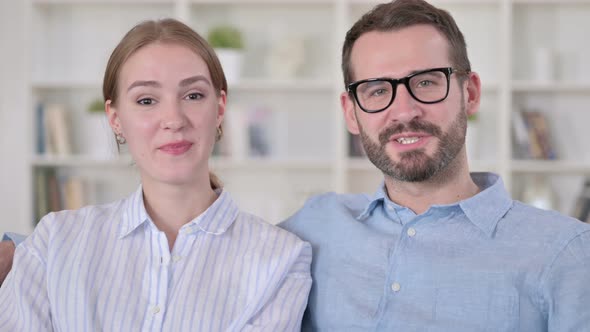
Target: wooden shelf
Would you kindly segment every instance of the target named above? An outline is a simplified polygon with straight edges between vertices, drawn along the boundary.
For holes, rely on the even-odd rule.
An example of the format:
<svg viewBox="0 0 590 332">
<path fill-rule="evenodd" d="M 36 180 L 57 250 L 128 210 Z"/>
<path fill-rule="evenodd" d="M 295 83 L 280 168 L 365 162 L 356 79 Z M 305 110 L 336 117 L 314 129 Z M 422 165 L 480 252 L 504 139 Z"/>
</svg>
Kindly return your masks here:
<svg viewBox="0 0 590 332">
<path fill-rule="evenodd" d="M 515 92 L 538 92 L 561 93 L 590 93 L 590 82 L 559 82 L 555 81 L 551 82 L 523 81 L 512 81 L 512 90 Z"/>
<path fill-rule="evenodd" d="M 557 174 L 581 174 L 590 173 L 590 161 L 583 162 L 556 160 L 516 160 L 512 162 L 511 170 L 515 173 L 534 173 Z"/>
<path fill-rule="evenodd" d="M 283 169 L 312 170 L 328 171 L 332 166 L 331 160 L 289 159 L 257 158 L 240 159 L 236 159 L 225 157 L 213 157 L 210 161 L 212 169 L 230 169 L 245 170 L 252 169 L 279 170 Z M 112 158 L 106 158 L 102 159 L 91 156 L 80 155 L 62 156 L 52 156 L 45 155 L 41 156 L 34 156 L 30 162 L 35 167 L 83 167 L 87 168 L 102 167 L 129 167 L 133 165 L 133 161 L 129 155 L 125 155 Z"/>
<path fill-rule="evenodd" d="M 227 157 L 213 157 L 210 162 L 211 167 L 214 171 L 215 169 L 224 170 L 229 170 L 233 169 L 238 171 L 255 169 L 274 170 L 307 170 L 330 171 L 332 167 L 332 162 L 329 160 L 296 159 L 255 158 L 241 159 L 235 159 Z"/>
<path fill-rule="evenodd" d="M 81 155 L 61 156 L 40 155 L 32 157 L 31 165 L 35 167 L 130 167 L 132 164 L 132 160 L 130 156 L 122 156 L 110 158 L 98 158 L 90 156 Z"/>
</svg>

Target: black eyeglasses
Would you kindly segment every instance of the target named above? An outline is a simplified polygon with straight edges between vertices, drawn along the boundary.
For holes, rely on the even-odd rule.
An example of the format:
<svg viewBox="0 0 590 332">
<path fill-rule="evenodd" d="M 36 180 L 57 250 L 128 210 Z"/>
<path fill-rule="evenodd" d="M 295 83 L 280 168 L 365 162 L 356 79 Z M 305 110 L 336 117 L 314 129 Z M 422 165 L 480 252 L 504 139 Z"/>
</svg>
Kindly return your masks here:
<svg viewBox="0 0 590 332">
<path fill-rule="evenodd" d="M 380 112 L 388 108 L 394 101 L 398 84 L 404 84 L 406 88 L 414 99 L 425 104 L 432 104 L 440 102 L 447 98 L 449 91 L 450 75 L 454 73 L 463 74 L 468 72 L 454 69 L 450 67 L 435 68 L 417 72 L 400 79 L 382 78 L 376 78 L 361 80 L 348 84 L 348 92 L 352 94 L 362 110 L 368 113 L 375 113 Z"/>
</svg>

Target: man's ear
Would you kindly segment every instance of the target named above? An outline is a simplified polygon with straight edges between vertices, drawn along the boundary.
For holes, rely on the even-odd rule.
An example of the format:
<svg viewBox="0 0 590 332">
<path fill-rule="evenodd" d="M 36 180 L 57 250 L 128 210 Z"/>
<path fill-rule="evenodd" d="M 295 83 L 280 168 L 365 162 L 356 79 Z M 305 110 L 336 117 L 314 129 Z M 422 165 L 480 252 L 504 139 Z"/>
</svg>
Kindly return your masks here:
<svg viewBox="0 0 590 332">
<path fill-rule="evenodd" d="M 343 92 L 340 97 L 341 105 L 346 124 L 348 130 L 351 134 L 356 135 L 360 134 L 359 128 L 355 111 L 355 101 L 348 92 Z"/>
<path fill-rule="evenodd" d="M 122 130 L 120 120 L 118 116 L 118 113 L 115 106 L 113 105 L 111 100 L 107 100 L 105 103 L 105 112 L 106 112 L 109 124 L 115 134 L 116 133 L 121 134 Z"/>
<path fill-rule="evenodd" d="M 468 77 L 464 83 L 464 95 L 467 115 L 472 115 L 476 114 L 479 110 L 480 101 L 481 95 L 481 83 L 480 78 L 478 74 L 474 72 L 469 72 Z"/>
</svg>

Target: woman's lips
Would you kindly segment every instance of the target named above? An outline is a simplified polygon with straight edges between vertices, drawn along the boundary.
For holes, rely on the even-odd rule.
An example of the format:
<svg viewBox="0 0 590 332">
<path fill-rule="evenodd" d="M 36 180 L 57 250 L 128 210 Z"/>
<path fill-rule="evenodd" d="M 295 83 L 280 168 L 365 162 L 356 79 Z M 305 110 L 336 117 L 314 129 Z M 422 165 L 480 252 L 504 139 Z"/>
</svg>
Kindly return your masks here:
<svg viewBox="0 0 590 332">
<path fill-rule="evenodd" d="M 192 143 L 188 141 L 178 141 L 180 142 L 175 142 L 166 144 L 159 147 L 159 150 L 165 153 L 173 155 L 180 155 L 184 153 L 190 149 L 192 147 Z"/>
</svg>

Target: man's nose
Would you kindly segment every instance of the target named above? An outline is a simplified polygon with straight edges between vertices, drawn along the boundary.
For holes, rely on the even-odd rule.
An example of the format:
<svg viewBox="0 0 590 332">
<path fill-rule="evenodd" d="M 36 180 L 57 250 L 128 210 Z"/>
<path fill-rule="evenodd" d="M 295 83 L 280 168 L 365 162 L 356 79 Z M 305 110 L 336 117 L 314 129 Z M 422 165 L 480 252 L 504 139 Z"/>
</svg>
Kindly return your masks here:
<svg viewBox="0 0 590 332">
<path fill-rule="evenodd" d="M 419 102 L 413 98 L 408 89 L 404 84 L 398 84 L 396 88 L 395 98 L 390 106 L 387 111 L 389 119 L 393 122 L 407 123 L 411 121 L 415 118 L 422 116 L 422 109 Z"/>
</svg>

